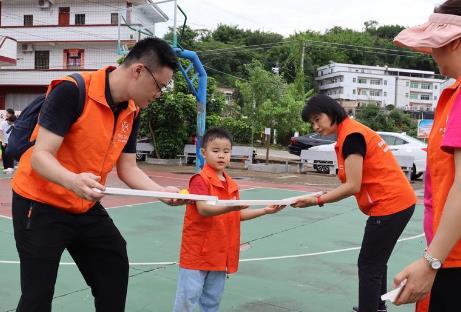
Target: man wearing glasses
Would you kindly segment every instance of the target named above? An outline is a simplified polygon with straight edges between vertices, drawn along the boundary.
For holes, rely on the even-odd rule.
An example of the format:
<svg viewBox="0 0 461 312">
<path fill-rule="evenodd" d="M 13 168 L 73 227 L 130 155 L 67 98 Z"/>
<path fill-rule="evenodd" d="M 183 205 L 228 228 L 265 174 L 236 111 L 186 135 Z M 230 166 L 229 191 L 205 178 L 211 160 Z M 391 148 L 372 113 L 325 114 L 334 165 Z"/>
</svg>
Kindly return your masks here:
<svg viewBox="0 0 461 312">
<path fill-rule="evenodd" d="M 14 230 L 17 248 L 21 262 L 21 288 L 22 292 L 17 311 L 51 311 L 55 282 L 61 255 L 66 248 L 93 292 L 96 311 L 124 311 L 128 279 L 128 261 L 125 241 L 100 202 L 103 195 L 95 190 L 103 190 L 108 173 L 116 166 L 119 178 L 131 188 L 158 191 L 179 192 L 175 187 L 162 187 L 147 176 L 136 164 L 136 141 L 139 125 L 139 110 L 145 108 L 162 94 L 177 67 L 177 57 L 166 41 L 154 38 L 148 38 L 140 41 L 132 48 L 121 66 L 104 68 L 92 73 L 82 74 L 86 87 L 86 101 L 82 109 L 79 105 L 79 89 L 74 81 L 68 77 L 53 81 L 50 85 L 32 138 L 36 138 L 35 145 L 22 155 L 17 172 L 13 180 L 13 198 L 12 205 Z M 169 205 L 183 204 L 178 201 L 166 200 Z"/>
</svg>

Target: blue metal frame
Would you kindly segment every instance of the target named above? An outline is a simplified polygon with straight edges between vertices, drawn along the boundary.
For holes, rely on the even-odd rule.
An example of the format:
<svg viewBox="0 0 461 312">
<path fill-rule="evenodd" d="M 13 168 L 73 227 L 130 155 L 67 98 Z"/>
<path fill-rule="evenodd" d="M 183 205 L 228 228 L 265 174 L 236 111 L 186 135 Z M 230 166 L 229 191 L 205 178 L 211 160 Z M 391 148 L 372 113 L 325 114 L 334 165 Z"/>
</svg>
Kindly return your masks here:
<svg viewBox="0 0 461 312">
<path fill-rule="evenodd" d="M 196 163 L 196 171 L 199 171 L 204 165 L 204 159 L 200 151 L 202 141 L 205 130 L 207 89 L 207 74 L 196 52 L 191 51 L 178 48 L 173 48 L 175 51 L 178 57 L 190 60 L 191 64 L 186 69 L 179 63 L 179 67 L 189 87 L 194 95 L 197 99 L 197 124 Z M 191 78 L 189 76 L 189 72 L 193 67 L 195 71 L 195 75 Z M 198 88 L 195 87 L 194 82 L 198 77 Z"/>
</svg>

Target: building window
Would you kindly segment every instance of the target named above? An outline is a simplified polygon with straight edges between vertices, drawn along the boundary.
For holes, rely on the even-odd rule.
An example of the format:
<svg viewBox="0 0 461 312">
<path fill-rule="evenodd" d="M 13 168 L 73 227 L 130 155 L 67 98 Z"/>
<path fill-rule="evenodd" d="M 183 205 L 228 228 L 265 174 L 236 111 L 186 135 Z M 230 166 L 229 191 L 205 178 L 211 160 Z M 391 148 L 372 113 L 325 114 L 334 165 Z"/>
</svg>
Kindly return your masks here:
<svg viewBox="0 0 461 312">
<path fill-rule="evenodd" d="M 49 51 L 35 51 L 35 69 L 41 70 L 42 69 L 49 69 Z"/>
<path fill-rule="evenodd" d="M 406 82 L 406 86 L 408 87 L 409 86 L 409 82 L 407 80 Z"/>
<path fill-rule="evenodd" d="M 74 70 L 83 69 L 84 67 L 84 50 L 82 49 L 67 49 L 65 50 L 64 51 L 64 67 L 65 69 Z"/>
<path fill-rule="evenodd" d="M 407 93 L 405 93 L 405 97 L 408 98 L 409 96 L 409 94 Z"/>
<path fill-rule="evenodd" d="M 371 79 L 370 82 L 370 84 L 375 85 L 379 85 L 381 84 L 381 80 L 377 79 Z"/>
<path fill-rule="evenodd" d="M 421 89 L 425 89 L 430 90 L 431 88 L 431 84 L 429 83 L 421 83 Z"/>
<path fill-rule="evenodd" d="M 387 80 L 384 80 L 384 85 L 387 85 Z"/>
<path fill-rule="evenodd" d="M 353 78 L 353 83 L 356 83 L 356 78 Z"/>
<path fill-rule="evenodd" d="M 410 84 L 410 88 L 418 88 L 419 86 L 418 82 L 411 82 Z"/>
<path fill-rule="evenodd" d="M 366 84 L 367 82 L 367 80 L 363 78 L 359 78 L 358 81 L 359 84 Z"/>
<path fill-rule="evenodd" d="M 434 100 L 437 100 L 437 96 L 434 96 Z"/>
<path fill-rule="evenodd" d="M 410 99 L 418 99 L 418 94 L 416 93 L 410 93 Z"/>
<path fill-rule="evenodd" d="M 426 94 L 422 94 L 421 96 L 421 100 L 430 100 L 430 95 Z"/>
<path fill-rule="evenodd" d="M 29 26 L 27 27 L 33 26 L 33 15 L 24 15 L 24 26 Z"/>
<path fill-rule="evenodd" d="M 437 89 L 437 85 L 434 85 L 434 89 L 438 90 Z"/>
<path fill-rule="evenodd" d="M 369 96 L 379 96 L 381 95 L 380 92 L 381 91 L 375 90 L 370 90 L 369 94 L 371 95 Z"/>
<path fill-rule="evenodd" d="M 118 13 L 111 13 L 111 25 L 118 25 L 118 21 L 119 17 Z"/>
<path fill-rule="evenodd" d="M 356 89 L 353 89 L 353 94 L 356 94 Z"/>
<path fill-rule="evenodd" d="M 387 96 L 387 92 L 384 92 L 384 96 Z"/>
<path fill-rule="evenodd" d="M 75 14 L 75 25 L 85 25 L 85 14 Z"/>
</svg>

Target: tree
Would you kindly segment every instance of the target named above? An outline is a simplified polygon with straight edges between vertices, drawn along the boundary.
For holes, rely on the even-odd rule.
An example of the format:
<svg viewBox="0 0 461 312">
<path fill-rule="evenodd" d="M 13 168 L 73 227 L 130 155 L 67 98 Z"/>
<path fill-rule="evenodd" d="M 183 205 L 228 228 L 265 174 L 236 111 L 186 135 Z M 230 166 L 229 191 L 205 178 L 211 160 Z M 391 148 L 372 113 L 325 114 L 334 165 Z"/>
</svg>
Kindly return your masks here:
<svg viewBox="0 0 461 312">
<path fill-rule="evenodd" d="M 369 105 L 358 110 L 356 116 L 357 120 L 364 124 L 370 128 L 376 131 L 404 132 L 411 136 L 416 136 L 417 128 L 417 124 L 411 117 L 400 110 L 395 108 L 390 111 L 382 110 L 378 107 L 374 105 Z"/>
<path fill-rule="evenodd" d="M 297 91 L 295 86 L 287 84 L 282 77 L 264 69 L 260 62 L 255 61 L 246 66 L 249 74 L 249 81 L 238 81 L 236 85 L 241 94 L 244 115 L 251 119 L 255 134 L 260 134 L 266 126 L 277 130 L 279 142 L 286 144 L 295 130 L 302 131 L 307 129 L 307 125 L 301 119 L 301 111 L 304 104 L 302 100 L 297 99 Z"/>
</svg>

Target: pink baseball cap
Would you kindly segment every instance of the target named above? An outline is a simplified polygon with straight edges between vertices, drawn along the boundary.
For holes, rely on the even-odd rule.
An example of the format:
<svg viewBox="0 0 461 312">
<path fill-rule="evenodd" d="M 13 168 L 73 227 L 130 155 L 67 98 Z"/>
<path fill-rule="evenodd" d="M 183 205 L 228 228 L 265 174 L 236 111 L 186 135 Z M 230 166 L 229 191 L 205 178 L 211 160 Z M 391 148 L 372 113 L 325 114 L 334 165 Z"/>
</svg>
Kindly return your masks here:
<svg viewBox="0 0 461 312">
<path fill-rule="evenodd" d="M 395 37 L 393 41 L 396 45 L 408 48 L 420 52 L 428 54 L 432 54 L 432 48 L 439 48 L 461 37 L 461 16 L 448 14 L 432 13 L 429 18 L 429 21 L 421 25 L 408 28 L 402 31 Z"/>
</svg>

